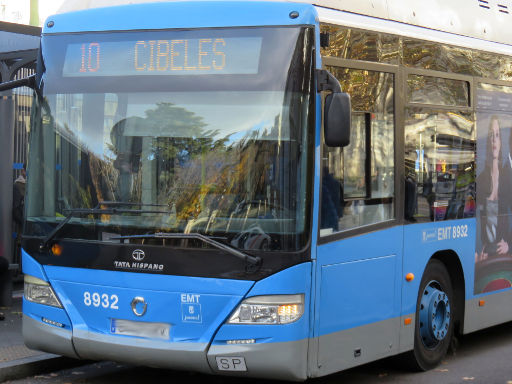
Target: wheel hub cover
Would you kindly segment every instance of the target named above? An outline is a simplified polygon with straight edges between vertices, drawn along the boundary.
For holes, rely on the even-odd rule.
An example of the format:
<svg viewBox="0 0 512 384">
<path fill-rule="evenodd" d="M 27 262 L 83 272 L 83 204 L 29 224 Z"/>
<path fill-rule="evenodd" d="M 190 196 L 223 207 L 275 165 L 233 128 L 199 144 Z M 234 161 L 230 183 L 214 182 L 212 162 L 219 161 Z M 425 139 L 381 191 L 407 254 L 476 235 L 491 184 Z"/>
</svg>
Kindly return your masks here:
<svg viewBox="0 0 512 384">
<path fill-rule="evenodd" d="M 450 303 L 446 294 L 442 290 L 437 282 L 432 281 L 425 287 L 420 304 L 420 335 L 425 346 L 430 348 L 434 347 L 447 336 L 450 323 Z"/>
</svg>

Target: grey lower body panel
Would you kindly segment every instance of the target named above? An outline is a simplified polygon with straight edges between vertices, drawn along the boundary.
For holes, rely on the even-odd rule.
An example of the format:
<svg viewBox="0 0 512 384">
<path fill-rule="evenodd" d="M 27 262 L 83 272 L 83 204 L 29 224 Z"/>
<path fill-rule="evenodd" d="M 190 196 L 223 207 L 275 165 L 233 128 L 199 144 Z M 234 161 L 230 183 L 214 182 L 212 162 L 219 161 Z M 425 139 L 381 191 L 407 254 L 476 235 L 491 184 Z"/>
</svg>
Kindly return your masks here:
<svg viewBox="0 0 512 384">
<path fill-rule="evenodd" d="M 246 377 L 268 378 L 270 379 L 294 381 L 303 381 L 307 379 L 307 363 L 308 339 L 304 339 L 299 341 L 275 343 L 265 343 L 242 345 L 212 345 L 208 352 L 208 360 L 213 371 L 218 374 Z M 218 369 L 216 357 L 244 357 L 247 371 L 222 371 Z"/>
<path fill-rule="evenodd" d="M 73 346 L 72 339 L 72 332 L 68 330 L 40 322 L 26 315 L 23 315 L 22 330 L 24 341 L 29 348 L 74 358 L 79 358 Z"/>
<path fill-rule="evenodd" d="M 109 360 L 163 368 L 192 371 L 210 374 L 234 375 L 244 377 L 272 378 L 293 381 L 302 381 L 307 379 L 308 338 L 299 341 L 276 343 L 265 343 L 242 345 L 212 345 L 209 349 L 207 343 L 173 343 L 137 338 L 108 335 L 75 329 L 73 332 L 38 321 L 24 314 L 23 321 L 23 334 L 26 345 L 31 348 L 74 358 L 97 360 Z M 238 372 L 222 371 L 218 369 L 216 357 L 228 357 L 230 356 L 243 357 L 248 370 Z"/>
<path fill-rule="evenodd" d="M 465 334 L 512 320 L 512 289 L 500 292 L 481 296 L 465 301 L 465 307 L 464 330 Z M 486 301 L 484 305 L 480 306 L 480 300 Z"/>
<path fill-rule="evenodd" d="M 113 336 L 85 331 L 75 330 L 73 333 L 73 343 L 77 352 L 81 358 L 96 360 L 110 360 L 154 367 L 194 371 L 205 373 L 212 373 L 206 358 L 206 350 L 209 344 L 203 343 L 174 343 L 137 338 Z"/>
<path fill-rule="evenodd" d="M 410 339 L 414 334 L 414 321 L 411 325 L 405 326 L 401 317 L 397 317 L 341 331 L 328 334 L 318 337 L 318 370 L 311 372 L 311 377 L 319 377 L 373 361 L 382 358 L 397 354 L 409 349 L 412 343 Z M 404 337 L 404 340 L 400 340 L 400 336 Z M 403 343 L 403 348 L 399 345 Z"/>
<path fill-rule="evenodd" d="M 207 361 L 206 352 L 208 344 L 204 343 L 173 343 L 135 338 L 114 336 L 78 330 L 70 331 L 40 322 L 24 314 L 23 319 L 23 335 L 25 344 L 30 348 L 74 358 L 97 360 L 109 360 L 165 368 L 196 371 L 206 373 L 212 373 Z"/>
</svg>

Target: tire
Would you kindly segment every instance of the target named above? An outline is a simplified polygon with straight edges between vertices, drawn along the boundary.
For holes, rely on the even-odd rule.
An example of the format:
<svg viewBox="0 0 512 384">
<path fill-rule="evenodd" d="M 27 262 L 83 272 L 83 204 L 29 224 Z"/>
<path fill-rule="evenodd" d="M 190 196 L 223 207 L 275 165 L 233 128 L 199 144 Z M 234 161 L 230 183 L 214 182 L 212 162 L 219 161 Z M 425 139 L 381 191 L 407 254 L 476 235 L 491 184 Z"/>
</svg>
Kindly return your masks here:
<svg viewBox="0 0 512 384">
<path fill-rule="evenodd" d="M 414 341 L 414 350 L 408 353 L 406 361 L 411 369 L 418 371 L 425 371 L 436 367 L 445 356 L 450 345 L 453 334 L 454 315 L 452 311 L 455 303 L 450 276 L 444 264 L 436 259 L 429 261 L 421 281 L 417 300 Z"/>
</svg>

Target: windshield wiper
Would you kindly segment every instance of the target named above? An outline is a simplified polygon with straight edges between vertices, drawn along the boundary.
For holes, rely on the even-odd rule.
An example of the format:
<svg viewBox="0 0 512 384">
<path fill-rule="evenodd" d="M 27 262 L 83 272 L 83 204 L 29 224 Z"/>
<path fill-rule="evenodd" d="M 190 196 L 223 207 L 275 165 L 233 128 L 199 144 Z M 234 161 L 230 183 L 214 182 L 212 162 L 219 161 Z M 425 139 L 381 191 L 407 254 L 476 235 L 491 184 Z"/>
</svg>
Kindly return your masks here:
<svg viewBox="0 0 512 384">
<path fill-rule="evenodd" d="M 194 239 L 199 240 L 236 257 L 245 261 L 246 263 L 246 272 L 254 272 L 258 270 L 261 264 L 261 258 L 256 256 L 252 256 L 232 247 L 218 241 L 211 237 L 198 233 L 153 233 L 155 234 L 135 235 L 112 237 L 111 240 L 119 240 L 143 238 L 154 239 Z"/>
<path fill-rule="evenodd" d="M 85 215 L 98 215 L 105 214 L 110 215 L 114 214 L 131 213 L 137 214 L 150 213 L 169 213 L 168 211 L 150 210 L 141 210 L 113 208 L 99 208 L 100 204 L 106 205 L 110 204 L 100 203 L 94 208 L 87 208 L 65 209 L 64 212 L 69 212 L 62 222 L 59 223 L 47 236 L 42 242 L 39 247 L 40 251 L 43 251 L 47 249 L 49 244 L 68 222 L 74 217 Z M 119 203 L 115 205 L 132 205 L 143 206 L 145 205 L 152 206 L 151 204 Z"/>
</svg>

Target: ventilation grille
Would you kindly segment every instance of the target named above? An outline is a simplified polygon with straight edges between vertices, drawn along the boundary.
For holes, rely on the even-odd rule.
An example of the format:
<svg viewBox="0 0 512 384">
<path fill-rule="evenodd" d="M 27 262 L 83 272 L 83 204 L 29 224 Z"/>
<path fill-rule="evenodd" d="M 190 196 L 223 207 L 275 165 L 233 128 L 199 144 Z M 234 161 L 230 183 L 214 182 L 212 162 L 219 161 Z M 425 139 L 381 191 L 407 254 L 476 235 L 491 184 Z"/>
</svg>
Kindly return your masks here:
<svg viewBox="0 0 512 384">
<path fill-rule="evenodd" d="M 509 14 L 508 6 L 507 5 L 499 4 L 498 3 L 498 8 L 499 12 L 507 14 Z"/>
<path fill-rule="evenodd" d="M 478 0 L 478 3 L 481 8 L 490 9 L 490 6 L 488 1 L 486 0 Z"/>
<path fill-rule="evenodd" d="M 507 5 L 508 1 L 506 0 L 496 0 L 500 2 L 494 3 L 497 5 L 491 4 L 490 0 L 477 0 L 479 7 L 487 10 L 496 9 L 497 6 L 497 11 L 500 13 L 507 14 L 507 15 L 511 12 L 509 9 L 509 5 Z"/>
</svg>

